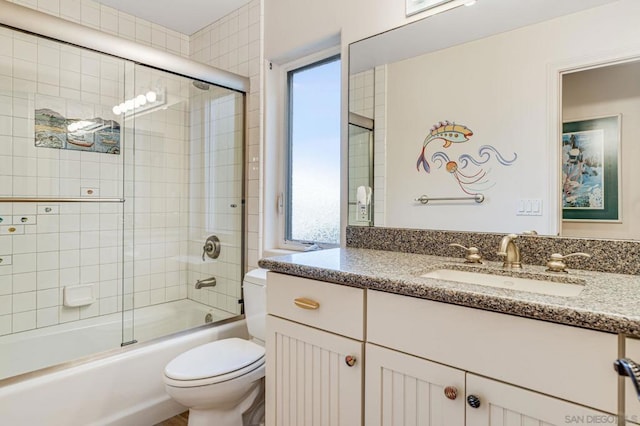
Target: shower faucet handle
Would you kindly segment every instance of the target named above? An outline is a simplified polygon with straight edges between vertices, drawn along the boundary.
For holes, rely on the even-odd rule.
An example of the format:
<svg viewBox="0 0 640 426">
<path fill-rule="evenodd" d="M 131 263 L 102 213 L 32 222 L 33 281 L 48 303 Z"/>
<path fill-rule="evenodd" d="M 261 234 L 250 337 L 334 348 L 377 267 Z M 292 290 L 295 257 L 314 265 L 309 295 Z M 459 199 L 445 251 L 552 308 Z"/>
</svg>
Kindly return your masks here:
<svg viewBox="0 0 640 426">
<path fill-rule="evenodd" d="M 207 238 L 203 247 L 202 260 L 204 263 L 205 259 L 205 255 L 213 259 L 215 259 L 219 257 L 221 249 L 221 245 L 220 241 L 218 237 L 213 235 Z"/>
</svg>

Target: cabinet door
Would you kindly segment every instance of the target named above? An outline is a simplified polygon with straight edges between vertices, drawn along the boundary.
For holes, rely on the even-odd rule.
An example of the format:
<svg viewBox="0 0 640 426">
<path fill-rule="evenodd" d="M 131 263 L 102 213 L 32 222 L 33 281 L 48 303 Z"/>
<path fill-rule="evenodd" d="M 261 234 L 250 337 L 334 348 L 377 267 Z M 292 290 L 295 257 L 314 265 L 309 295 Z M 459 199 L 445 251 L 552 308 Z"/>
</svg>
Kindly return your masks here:
<svg viewBox="0 0 640 426">
<path fill-rule="evenodd" d="M 467 418 L 467 426 L 557 426 L 571 424 L 579 425 L 596 424 L 617 424 L 617 416 L 605 413 L 517 387 L 467 373 L 467 393 L 477 397 L 480 402 L 479 407 L 474 408 L 467 404 L 466 412 Z M 563 380 L 559 376 L 557 380 Z"/>
<path fill-rule="evenodd" d="M 362 424 L 362 342 L 340 336 L 268 315 L 267 319 L 266 366 L 266 414 L 267 426 L 357 426 Z M 356 359 L 354 366 L 349 366 L 345 360 L 348 355 Z"/>
<path fill-rule="evenodd" d="M 394 426 L 398 425 L 411 426 L 464 426 L 464 414 L 465 376 L 463 371 L 451 368 L 409 355 L 387 349 L 371 344 L 366 344 L 365 400 L 365 425 L 370 426 Z M 453 399 L 449 399 L 444 392 L 445 387 L 455 388 L 457 396 L 450 395 Z"/>
</svg>

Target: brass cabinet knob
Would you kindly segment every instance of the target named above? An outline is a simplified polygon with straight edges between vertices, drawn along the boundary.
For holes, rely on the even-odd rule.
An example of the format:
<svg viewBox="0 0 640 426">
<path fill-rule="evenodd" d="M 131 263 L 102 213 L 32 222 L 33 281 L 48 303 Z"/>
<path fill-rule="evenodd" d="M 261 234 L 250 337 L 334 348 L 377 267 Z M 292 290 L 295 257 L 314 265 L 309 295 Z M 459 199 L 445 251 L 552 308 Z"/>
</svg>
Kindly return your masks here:
<svg viewBox="0 0 640 426">
<path fill-rule="evenodd" d="M 451 400 L 455 400 L 457 397 L 457 388 L 453 386 L 448 386 L 444 388 L 444 393 L 447 398 Z"/>
<path fill-rule="evenodd" d="M 346 362 L 347 366 L 352 367 L 356 364 L 356 359 L 354 356 L 348 355 L 345 358 L 345 364 Z"/>
</svg>

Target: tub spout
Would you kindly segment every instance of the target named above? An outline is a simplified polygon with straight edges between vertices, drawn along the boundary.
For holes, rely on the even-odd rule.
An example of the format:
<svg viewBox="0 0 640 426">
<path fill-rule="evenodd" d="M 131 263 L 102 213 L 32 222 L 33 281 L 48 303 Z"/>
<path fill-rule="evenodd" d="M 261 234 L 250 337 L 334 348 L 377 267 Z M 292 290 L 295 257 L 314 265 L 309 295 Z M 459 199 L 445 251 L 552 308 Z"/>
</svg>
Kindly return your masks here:
<svg viewBox="0 0 640 426">
<path fill-rule="evenodd" d="M 211 277 L 206 279 L 201 280 L 197 280 L 195 287 L 196 289 L 200 289 L 204 287 L 212 287 L 216 286 L 216 279 L 215 277 Z"/>
</svg>

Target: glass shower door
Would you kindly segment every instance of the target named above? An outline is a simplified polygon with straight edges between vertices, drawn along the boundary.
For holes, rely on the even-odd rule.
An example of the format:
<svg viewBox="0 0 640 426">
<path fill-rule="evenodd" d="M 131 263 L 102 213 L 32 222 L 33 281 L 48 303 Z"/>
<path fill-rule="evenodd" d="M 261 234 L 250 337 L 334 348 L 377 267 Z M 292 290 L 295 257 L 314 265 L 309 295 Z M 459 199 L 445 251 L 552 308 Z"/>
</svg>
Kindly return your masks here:
<svg viewBox="0 0 640 426">
<path fill-rule="evenodd" d="M 125 204 L 132 226 L 125 263 L 132 268 L 125 275 L 125 293 L 130 303 L 125 313 L 125 324 L 132 324 L 131 329 L 125 329 L 125 335 L 138 343 L 232 316 L 240 312 L 240 286 L 242 269 L 244 98 L 241 93 L 140 65 L 135 65 L 133 99 L 133 108 L 124 112 L 126 123 L 130 123 L 133 142 L 130 172 L 131 180 L 126 180 L 131 196 Z M 213 260 L 202 252 L 206 239 L 213 234 L 220 240 L 220 256 Z M 199 280 L 206 284 L 196 289 Z"/>
</svg>

